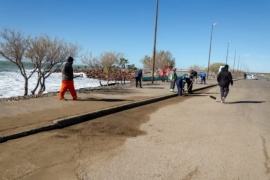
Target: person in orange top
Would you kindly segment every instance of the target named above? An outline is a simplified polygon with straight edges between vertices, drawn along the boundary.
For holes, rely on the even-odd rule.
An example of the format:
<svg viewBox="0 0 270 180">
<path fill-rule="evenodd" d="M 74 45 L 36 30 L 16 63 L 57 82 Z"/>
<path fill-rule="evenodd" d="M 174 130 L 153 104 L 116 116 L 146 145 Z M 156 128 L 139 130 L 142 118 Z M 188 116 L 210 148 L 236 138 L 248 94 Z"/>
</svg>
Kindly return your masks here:
<svg viewBox="0 0 270 180">
<path fill-rule="evenodd" d="M 67 100 L 64 97 L 65 92 L 68 90 L 69 90 L 73 98 L 73 100 L 77 100 L 78 99 L 77 94 L 74 87 L 74 83 L 73 78 L 74 80 L 73 69 L 72 65 L 74 60 L 71 56 L 69 57 L 68 57 L 67 61 L 64 66 L 62 70 L 62 83 L 59 94 L 59 100 Z"/>
</svg>

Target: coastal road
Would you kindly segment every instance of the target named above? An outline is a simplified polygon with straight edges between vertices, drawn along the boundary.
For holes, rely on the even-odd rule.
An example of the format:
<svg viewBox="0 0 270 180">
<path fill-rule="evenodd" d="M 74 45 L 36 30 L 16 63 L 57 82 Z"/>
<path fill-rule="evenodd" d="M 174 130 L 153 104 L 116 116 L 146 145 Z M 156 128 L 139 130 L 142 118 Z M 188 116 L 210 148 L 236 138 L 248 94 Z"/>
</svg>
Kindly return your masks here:
<svg viewBox="0 0 270 180">
<path fill-rule="evenodd" d="M 208 96 L 216 92 L 216 87 L 183 97 L 177 97 L 140 107 L 124 111 L 66 128 L 37 134 L 10 141 L 0 144 L 0 179 L 64 179 L 68 180 L 85 179 L 140 179 L 144 180 L 155 179 L 231 179 L 270 180 L 270 174 L 270 81 L 263 80 L 241 80 L 234 82 L 234 86 L 230 88 L 230 93 L 225 104 L 221 104 L 218 93 L 216 101 Z"/>
</svg>

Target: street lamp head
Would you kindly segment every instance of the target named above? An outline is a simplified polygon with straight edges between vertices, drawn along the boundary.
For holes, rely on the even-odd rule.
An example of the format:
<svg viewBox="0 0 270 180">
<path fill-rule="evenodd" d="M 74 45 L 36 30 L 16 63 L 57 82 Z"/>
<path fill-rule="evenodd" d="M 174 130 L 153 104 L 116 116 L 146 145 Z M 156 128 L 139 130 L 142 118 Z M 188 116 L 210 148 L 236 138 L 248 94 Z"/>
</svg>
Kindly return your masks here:
<svg viewBox="0 0 270 180">
<path fill-rule="evenodd" d="M 214 23 L 212 25 L 214 26 L 218 23 Z"/>
</svg>

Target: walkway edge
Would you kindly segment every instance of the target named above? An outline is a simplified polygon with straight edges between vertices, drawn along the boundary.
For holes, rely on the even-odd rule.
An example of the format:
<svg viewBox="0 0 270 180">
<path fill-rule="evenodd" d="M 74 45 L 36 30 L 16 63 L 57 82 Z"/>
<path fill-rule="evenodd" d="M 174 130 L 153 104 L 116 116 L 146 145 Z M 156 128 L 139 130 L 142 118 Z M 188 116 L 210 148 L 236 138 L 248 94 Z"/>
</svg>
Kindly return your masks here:
<svg viewBox="0 0 270 180">
<path fill-rule="evenodd" d="M 172 95 L 161 96 L 149 99 L 134 102 L 117 106 L 96 111 L 76 116 L 72 116 L 67 118 L 62 119 L 54 120 L 52 124 L 34 129 L 18 133 L 0 137 L 0 143 L 2 143 L 11 140 L 16 139 L 35 134 L 42 132 L 47 131 L 58 129 L 70 126 L 87 121 L 88 121 L 101 117 L 111 114 L 126 110 L 145 105 L 160 101 L 171 98 L 177 96 L 177 94 L 170 94 Z M 193 90 L 194 92 L 216 86 L 218 84 L 213 84 L 215 85 L 211 85 L 196 89 Z"/>
</svg>

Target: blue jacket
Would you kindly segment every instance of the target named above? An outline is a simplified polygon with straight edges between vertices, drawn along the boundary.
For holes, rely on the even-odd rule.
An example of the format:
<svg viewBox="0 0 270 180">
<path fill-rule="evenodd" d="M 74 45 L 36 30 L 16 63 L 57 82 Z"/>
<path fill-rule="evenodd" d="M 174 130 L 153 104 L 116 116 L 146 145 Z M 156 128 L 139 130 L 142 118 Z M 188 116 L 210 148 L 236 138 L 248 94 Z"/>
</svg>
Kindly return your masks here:
<svg viewBox="0 0 270 180">
<path fill-rule="evenodd" d="M 134 77 L 136 78 L 137 77 L 142 77 L 142 70 L 140 69 L 138 69 L 135 73 Z"/>
<path fill-rule="evenodd" d="M 198 75 L 202 78 L 205 77 L 206 77 L 206 73 L 202 72 Z"/>
</svg>

